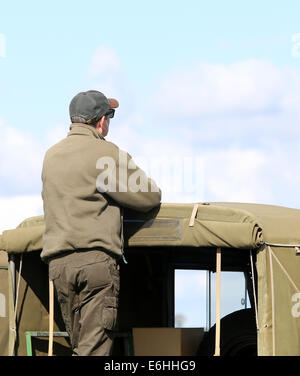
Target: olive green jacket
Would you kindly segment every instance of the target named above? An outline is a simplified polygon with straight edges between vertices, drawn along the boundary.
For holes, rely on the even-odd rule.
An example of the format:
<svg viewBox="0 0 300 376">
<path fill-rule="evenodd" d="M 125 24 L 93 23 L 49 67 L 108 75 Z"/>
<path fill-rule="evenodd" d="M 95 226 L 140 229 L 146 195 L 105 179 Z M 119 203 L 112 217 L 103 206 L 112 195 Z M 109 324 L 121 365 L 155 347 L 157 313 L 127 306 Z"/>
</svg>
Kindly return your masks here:
<svg viewBox="0 0 300 376">
<path fill-rule="evenodd" d="M 45 228 L 41 257 L 45 262 L 50 257 L 55 257 L 63 252 L 79 249 L 102 248 L 119 256 L 122 252 L 122 235 L 121 208 L 126 207 L 142 212 L 146 212 L 160 204 L 161 192 L 154 182 L 136 165 L 129 154 L 121 150 L 114 144 L 105 140 L 92 126 L 78 123 L 73 123 L 67 137 L 49 149 L 46 153 L 43 164 L 42 177 L 43 186 L 42 195 L 44 208 Z"/>
</svg>

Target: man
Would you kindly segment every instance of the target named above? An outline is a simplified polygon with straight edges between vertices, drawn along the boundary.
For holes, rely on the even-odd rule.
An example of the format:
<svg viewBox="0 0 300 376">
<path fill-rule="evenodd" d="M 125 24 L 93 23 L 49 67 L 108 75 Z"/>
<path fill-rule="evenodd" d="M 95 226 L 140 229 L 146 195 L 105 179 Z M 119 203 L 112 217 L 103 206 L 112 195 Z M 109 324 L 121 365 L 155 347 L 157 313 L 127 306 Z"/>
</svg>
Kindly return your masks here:
<svg viewBox="0 0 300 376">
<path fill-rule="evenodd" d="M 49 149 L 45 155 L 42 174 L 43 189 L 42 194 L 44 206 L 45 228 L 41 258 L 49 264 L 49 278 L 53 280 L 66 328 L 71 340 L 73 355 L 110 355 L 112 346 L 112 332 L 116 327 L 119 287 L 119 261 L 122 255 L 122 207 L 127 207 L 139 211 L 146 212 L 160 204 L 161 192 L 154 182 L 135 164 L 129 154 L 121 150 L 114 144 L 105 140 L 109 130 L 110 121 L 119 105 L 117 99 L 108 99 L 99 91 L 92 90 L 75 95 L 70 104 L 70 116 L 72 123 L 67 137 Z"/>
</svg>

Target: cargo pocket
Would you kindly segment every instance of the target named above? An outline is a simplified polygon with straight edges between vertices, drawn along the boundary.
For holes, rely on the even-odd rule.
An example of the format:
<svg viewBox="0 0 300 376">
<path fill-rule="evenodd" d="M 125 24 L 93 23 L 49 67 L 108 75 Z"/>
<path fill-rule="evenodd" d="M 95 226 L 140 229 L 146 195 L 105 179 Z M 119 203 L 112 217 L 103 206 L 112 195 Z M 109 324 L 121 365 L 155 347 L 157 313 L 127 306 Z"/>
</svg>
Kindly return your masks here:
<svg viewBox="0 0 300 376">
<path fill-rule="evenodd" d="M 114 294 L 117 298 L 118 297 L 120 288 L 120 279 L 119 264 L 118 266 L 115 259 L 111 259 L 109 265 L 109 269 L 111 277 L 111 279 L 113 283 Z"/>
<path fill-rule="evenodd" d="M 104 306 L 102 314 L 102 318 L 103 326 L 106 329 L 111 330 L 115 330 L 117 326 L 117 318 L 118 304 L 118 300 L 116 297 L 106 296 L 104 299 Z"/>
</svg>

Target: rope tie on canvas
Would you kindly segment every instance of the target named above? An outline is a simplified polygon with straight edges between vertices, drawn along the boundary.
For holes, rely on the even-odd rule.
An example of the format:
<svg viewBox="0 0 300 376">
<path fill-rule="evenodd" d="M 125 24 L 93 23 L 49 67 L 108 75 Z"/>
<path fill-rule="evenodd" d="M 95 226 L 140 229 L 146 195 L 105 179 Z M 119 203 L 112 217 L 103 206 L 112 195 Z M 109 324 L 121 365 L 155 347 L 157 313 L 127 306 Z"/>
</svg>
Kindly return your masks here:
<svg viewBox="0 0 300 376">
<path fill-rule="evenodd" d="M 250 258 L 251 266 L 252 282 L 252 286 L 254 298 L 255 314 L 256 321 L 256 325 L 257 331 L 259 327 L 258 322 L 258 315 L 257 304 L 256 289 L 254 276 L 254 272 L 253 257 L 252 250 L 250 250 Z"/>
<path fill-rule="evenodd" d="M 216 257 L 216 316 L 215 337 L 215 351 L 214 356 L 220 356 L 220 337 L 221 305 L 221 248 L 217 248 Z"/>
<path fill-rule="evenodd" d="M 53 337 L 54 317 L 54 288 L 53 279 L 52 281 L 49 277 L 49 335 L 48 352 L 48 356 L 52 356 L 53 354 Z"/>
<path fill-rule="evenodd" d="M 19 293 L 20 285 L 21 275 L 22 271 L 23 257 L 23 252 L 20 257 L 19 273 L 18 278 L 16 293 L 15 302 L 15 308 L 14 317 L 16 323 L 17 317 L 17 309 Z"/>
<path fill-rule="evenodd" d="M 195 204 L 194 204 L 190 219 L 189 223 L 189 227 L 193 227 L 194 225 L 194 221 L 198 211 L 199 204 L 197 203 Z"/>
</svg>

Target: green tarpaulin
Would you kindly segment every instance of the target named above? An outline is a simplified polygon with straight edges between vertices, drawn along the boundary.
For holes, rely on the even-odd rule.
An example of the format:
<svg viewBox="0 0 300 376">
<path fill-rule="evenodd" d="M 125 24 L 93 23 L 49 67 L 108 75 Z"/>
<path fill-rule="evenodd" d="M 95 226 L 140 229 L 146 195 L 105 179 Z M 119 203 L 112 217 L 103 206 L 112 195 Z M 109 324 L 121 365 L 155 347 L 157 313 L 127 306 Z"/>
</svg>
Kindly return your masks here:
<svg viewBox="0 0 300 376">
<path fill-rule="evenodd" d="M 127 248 L 136 247 L 158 247 L 163 252 L 164 247 L 175 247 L 179 251 L 185 247 L 192 247 L 199 248 L 199 257 L 201 257 L 201 247 L 253 250 L 257 253 L 258 293 L 258 355 L 300 355 L 300 258 L 298 246 L 300 245 L 300 210 L 268 205 L 235 203 L 200 203 L 198 204 L 162 204 L 159 209 L 146 214 L 127 211 L 124 217 L 125 244 Z M 43 216 L 26 219 L 15 229 L 4 231 L 0 239 L 0 248 L 10 254 L 21 254 L 41 250 L 44 229 Z"/>
</svg>

